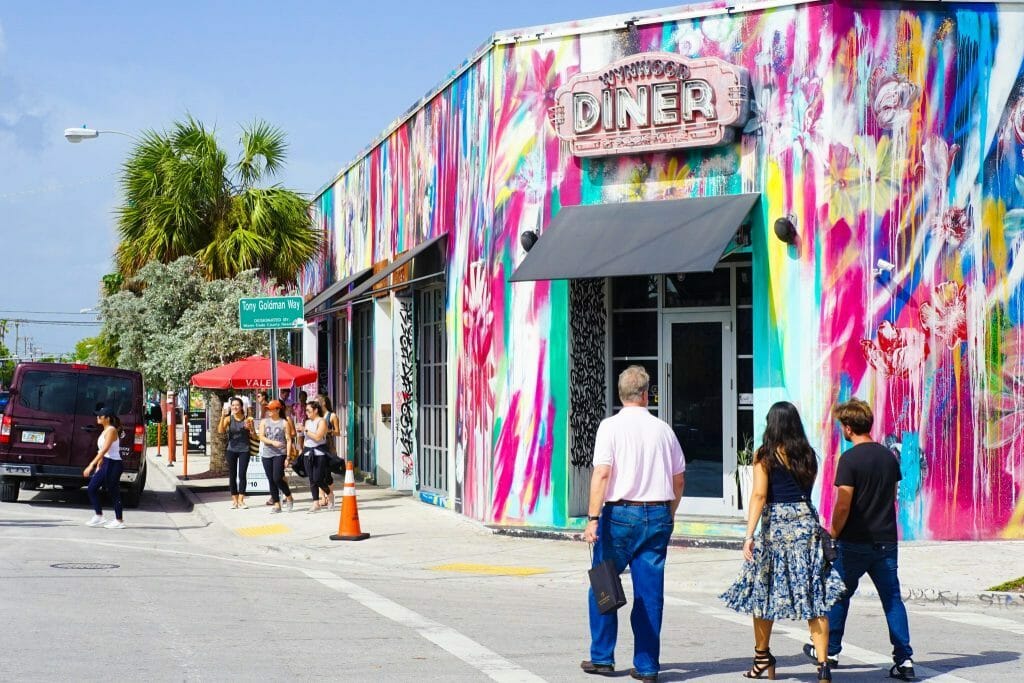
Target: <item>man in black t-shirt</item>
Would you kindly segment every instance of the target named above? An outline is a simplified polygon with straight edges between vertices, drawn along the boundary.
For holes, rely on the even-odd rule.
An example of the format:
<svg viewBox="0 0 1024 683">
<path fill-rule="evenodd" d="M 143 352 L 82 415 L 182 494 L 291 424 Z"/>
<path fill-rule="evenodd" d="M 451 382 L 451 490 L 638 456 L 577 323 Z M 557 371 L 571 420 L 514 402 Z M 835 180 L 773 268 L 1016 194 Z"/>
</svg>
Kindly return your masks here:
<svg viewBox="0 0 1024 683">
<path fill-rule="evenodd" d="M 846 584 L 845 596 L 830 609 L 828 616 L 830 631 L 827 658 L 836 666 L 842 642 L 850 601 L 862 576 L 868 574 L 875 586 L 883 606 L 893 649 L 894 666 L 890 670 L 890 677 L 905 680 L 915 680 L 907 613 L 901 597 L 898 569 L 896 506 L 897 487 L 901 477 L 899 462 L 893 453 L 870 438 L 873 416 L 870 406 L 864 401 L 853 399 L 834 407 L 833 415 L 839 422 L 845 439 L 855 444 L 839 457 L 834 483 L 837 488 L 837 500 L 833 511 L 831 535 L 838 540 L 838 556 L 834 565 Z M 804 652 L 816 660 L 813 645 L 805 645 Z"/>
</svg>

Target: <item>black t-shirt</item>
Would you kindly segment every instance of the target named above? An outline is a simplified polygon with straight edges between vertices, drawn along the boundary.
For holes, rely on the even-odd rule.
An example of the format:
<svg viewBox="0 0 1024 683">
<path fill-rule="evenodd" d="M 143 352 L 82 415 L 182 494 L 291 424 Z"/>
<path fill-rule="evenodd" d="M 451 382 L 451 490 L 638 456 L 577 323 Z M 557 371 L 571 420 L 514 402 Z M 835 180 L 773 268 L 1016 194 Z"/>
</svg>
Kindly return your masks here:
<svg viewBox="0 0 1024 683">
<path fill-rule="evenodd" d="M 895 506 L 896 487 L 901 478 L 899 463 L 892 452 L 880 444 L 872 442 L 856 445 L 843 453 L 839 459 L 834 482 L 835 486 L 850 486 L 854 488 L 850 512 L 846 523 L 838 540 L 854 543 L 876 543 L 897 541 L 897 528 Z"/>
</svg>

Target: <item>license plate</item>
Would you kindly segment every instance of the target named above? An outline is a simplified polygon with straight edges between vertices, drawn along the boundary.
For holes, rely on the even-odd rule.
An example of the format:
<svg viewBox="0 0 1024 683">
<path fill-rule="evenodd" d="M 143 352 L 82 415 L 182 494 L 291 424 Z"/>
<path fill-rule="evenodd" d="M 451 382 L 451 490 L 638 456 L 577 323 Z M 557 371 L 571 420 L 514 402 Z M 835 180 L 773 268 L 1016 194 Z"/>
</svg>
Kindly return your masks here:
<svg viewBox="0 0 1024 683">
<path fill-rule="evenodd" d="M 21 437 L 22 442 L 27 443 L 32 443 L 41 444 L 45 442 L 45 433 L 37 431 L 23 431 Z"/>
</svg>

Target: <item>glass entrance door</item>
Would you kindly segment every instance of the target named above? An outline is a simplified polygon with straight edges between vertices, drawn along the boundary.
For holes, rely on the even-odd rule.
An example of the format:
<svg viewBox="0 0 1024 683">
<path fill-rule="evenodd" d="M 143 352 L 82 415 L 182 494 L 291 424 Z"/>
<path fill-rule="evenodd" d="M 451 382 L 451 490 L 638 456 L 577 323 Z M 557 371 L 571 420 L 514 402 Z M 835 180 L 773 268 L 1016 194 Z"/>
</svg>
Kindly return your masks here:
<svg viewBox="0 0 1024 683">
<path fill-rule="evenodd" d="M 671 425 L 681 444 L 686 460 L 686 487 L 678 513 L 716 515 L 737 513 L 736 488 L 733 478 L 736 454 L 731 446 L 735 427 L 734 334 L 731 314 L 726 312 L 665 313 L 662 328 L 663 340 L 662 417 Z"/>
</svg>

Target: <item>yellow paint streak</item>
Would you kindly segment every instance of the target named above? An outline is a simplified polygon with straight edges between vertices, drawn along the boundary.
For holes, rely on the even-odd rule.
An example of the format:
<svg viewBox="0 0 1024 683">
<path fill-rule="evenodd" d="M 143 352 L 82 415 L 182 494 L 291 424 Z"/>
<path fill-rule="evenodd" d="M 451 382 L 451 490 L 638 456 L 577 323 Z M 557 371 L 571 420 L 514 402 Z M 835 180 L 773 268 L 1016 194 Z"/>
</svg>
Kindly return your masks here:
<svg viewBox="0 0 1024 683">
<path fill-rule="evenodd" d="M 288 533 L 292 530 L 283 524 L 271 524 L 262 526 L 248 527 L 235 529 L 237 534 L 244 537 L 255 537 Z"/>
<path fill-rule="evenodd" d="M 453 563 L 430 567 L 430 569 L 436 571 L 495 576 L 529 576 L 550 572 L 546 568 L 506 566 L 465 563 Z"/>
<path fill-rule="evenodd" d="M 982 218 L 980 225 L 976 226 L 976 230 L 986 230 L 988 234 L 990 257 L 990 262 L 995 270 L 996 282 L 1005 283 L 1007 273 L 1004 265 L 1009 263 L 1004 230 L 1001 229 L 1006 211 L 1004 202 L 1000 199 L 987 198 L 983 201 L 982 210 Z M 984 235 L 979 235 L 980 239 L 984 239 Z"/>
</svg>

